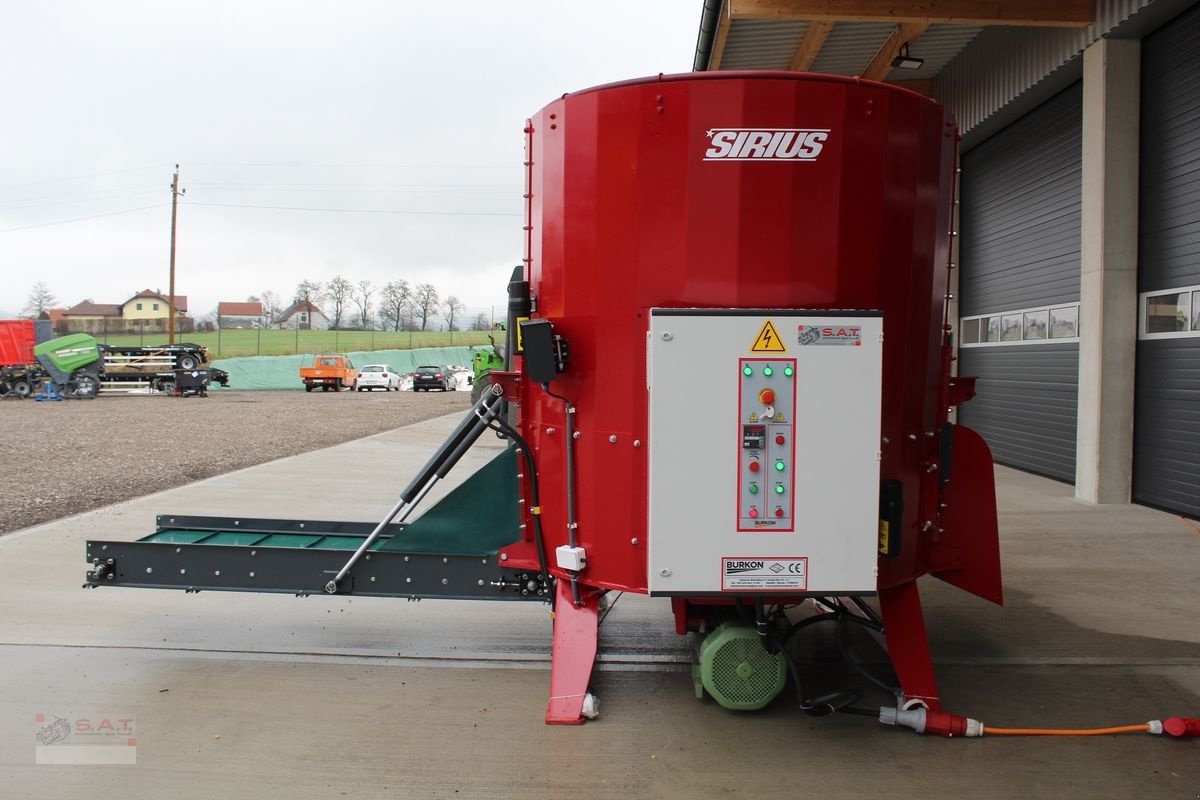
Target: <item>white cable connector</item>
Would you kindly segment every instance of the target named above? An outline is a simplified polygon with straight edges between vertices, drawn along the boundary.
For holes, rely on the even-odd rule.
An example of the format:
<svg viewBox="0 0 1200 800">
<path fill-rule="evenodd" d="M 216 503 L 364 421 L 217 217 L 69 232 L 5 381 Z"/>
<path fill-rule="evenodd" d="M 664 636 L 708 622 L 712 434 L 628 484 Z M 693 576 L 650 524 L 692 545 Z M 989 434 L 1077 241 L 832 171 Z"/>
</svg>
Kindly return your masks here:
<svg viewBox="0 0 1200 800">
<path fill-rule="evenodd" d="M 1163 723 L 1159 720 L 1152 720 L 1147 723 L 1148 727 L 1148 732 L 1152 734 L 1159 735 L 1163 734 Z"/>
</svg>

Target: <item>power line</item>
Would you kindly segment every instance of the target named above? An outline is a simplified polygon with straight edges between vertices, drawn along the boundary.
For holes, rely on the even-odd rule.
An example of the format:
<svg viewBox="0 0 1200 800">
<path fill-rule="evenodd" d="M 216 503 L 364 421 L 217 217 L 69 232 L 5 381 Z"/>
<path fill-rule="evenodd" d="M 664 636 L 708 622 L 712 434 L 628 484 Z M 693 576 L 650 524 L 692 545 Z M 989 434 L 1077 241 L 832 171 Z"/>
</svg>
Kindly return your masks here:
<svg viewBox="0 0 1200 800">
<path fill-rule="evenodd" d="M 77 180 L 114 175 L 160 168 L 162 164 L 157 164 L 139 167 L 73 176 L 19 183 L 5 184 L 0 184 L 0 188 L 14 188 Z"/>
<path fill-rule="evenodd" d="M 130 191 L 114 194 L 108 192 L 61 196 L 57 199 L 33 203 L 24 203 L 20 205 L 11 205 L 9 204 L 23 201 L 0 201 L 0 211 L 8 211 L 57 205 L 75 204 L 86 202 L 104 202 L 112 200 L 158 193 L 159 189 L 143 189 L 138 191 Z"/>
<path fill-rule="evenodd" d="M 110 216 L 125 214 L 156 208 L 160 208 L 168 205 L 167 202 L 153 205 L 75 218 L 5 229 L 0 229 L 0 233 L 4 233 L 64 224 Z"/>
<path fill-rule="evenodd" d="M 523 216 L 520 212 L 467 212 L 366 209 L 295 207 L 260 205 L 193 202 L 186 202 L 187 206 L 202 206 L 299 211 L 322 212 L 361 213 L 386 214 L 421 215 L 478 216 L 494 216 L 517 217 Z"/>
</svg>

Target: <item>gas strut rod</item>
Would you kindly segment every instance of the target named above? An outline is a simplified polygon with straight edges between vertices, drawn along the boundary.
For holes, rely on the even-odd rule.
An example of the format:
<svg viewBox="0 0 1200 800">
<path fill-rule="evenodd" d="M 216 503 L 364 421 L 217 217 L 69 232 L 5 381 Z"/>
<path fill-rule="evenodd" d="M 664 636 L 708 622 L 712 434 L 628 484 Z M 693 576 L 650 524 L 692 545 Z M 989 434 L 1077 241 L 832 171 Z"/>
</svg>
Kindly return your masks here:
<svg viewBox="0 0 1200 800">
<path fill-rule="evenodd" d="M 333 579 L 326 583 L 324 589 L 329 594 L 337 593 L 340 583 L 363 555 L 405 506 L 409 507 L 401 519 L 403 521 L 439 480 L 443 478 L 482 434 L 504 406 L 502 399 L 503 388 L 493 383 L 484 393 L 460 423 L 405 488 L 394 506 L 357 549 Z"/>
</svg>

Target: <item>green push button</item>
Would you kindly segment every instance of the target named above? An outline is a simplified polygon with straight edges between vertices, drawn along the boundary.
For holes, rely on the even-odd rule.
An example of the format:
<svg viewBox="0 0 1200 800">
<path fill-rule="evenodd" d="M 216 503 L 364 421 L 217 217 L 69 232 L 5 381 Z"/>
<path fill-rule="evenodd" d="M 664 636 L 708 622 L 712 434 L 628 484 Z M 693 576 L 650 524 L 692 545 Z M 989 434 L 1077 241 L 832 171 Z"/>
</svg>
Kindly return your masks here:
<svg viewBox="0 0 1200 800">
<path fill-rule="evenodd" d="M 785 490 L 782 483 L 776 483 L 775 490 L 777 494 L 783 494 Z"/>
<path fill-rule="evenodd" d="M 753 375 L 753 368 L 747 365 L 742 370 L 744 375 L 748 377 Z"/>
<path fill-rule="evenodd" d="M 777 460 L 775 463 L 775 469 L 778 471 L 783 471 L 785 468 L 785 463 L 781 460 Z"/>
<path fill-rule="evenodd" d="M 748 488 L 749 492 L 752 494 L 758 494 L 758 487 L 756 483 L 751 483 Z"/>
<path fill-rule="evenodd" d="M 791 366 L 787 366 L 784 370 L 784 375 L 791 378 L 794 374 L 794 370 Z"/>
<path fill-rule="evenodd" d="M 763 375 L 770 378 L 773 374 L 773 368 L 768 365 L 763 370 Z"/>
</svg>

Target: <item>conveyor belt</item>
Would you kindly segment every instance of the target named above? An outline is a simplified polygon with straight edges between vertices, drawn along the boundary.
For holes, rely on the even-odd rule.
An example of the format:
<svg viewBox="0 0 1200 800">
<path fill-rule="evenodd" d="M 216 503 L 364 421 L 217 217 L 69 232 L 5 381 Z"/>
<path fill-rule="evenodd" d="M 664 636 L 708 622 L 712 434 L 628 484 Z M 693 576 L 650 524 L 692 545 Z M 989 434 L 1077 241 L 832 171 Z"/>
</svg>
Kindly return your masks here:
<svg viewBox="0 0 1200 800">
<path fill-rule="evenodd" d="M 317 594 L 377 526 L 369 522 L 355 522 L 160 515 L 155 532 L 135 542 L 87 541 L 87 559 L 90 566 L 86 586 L 123 586 Z M 537 585 L 537 576 L 499 566 L 498 550 L 520 539 L 515 451 L 508 447 L 415 521 L 388 525 L 338 588 L 338 593 L 382 596 L 535 599 L 549 596 L 549 588 Z"/>
</svg>

